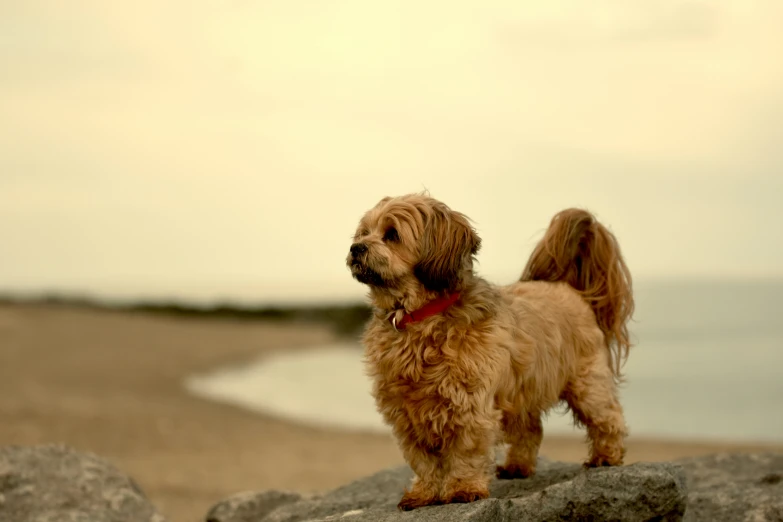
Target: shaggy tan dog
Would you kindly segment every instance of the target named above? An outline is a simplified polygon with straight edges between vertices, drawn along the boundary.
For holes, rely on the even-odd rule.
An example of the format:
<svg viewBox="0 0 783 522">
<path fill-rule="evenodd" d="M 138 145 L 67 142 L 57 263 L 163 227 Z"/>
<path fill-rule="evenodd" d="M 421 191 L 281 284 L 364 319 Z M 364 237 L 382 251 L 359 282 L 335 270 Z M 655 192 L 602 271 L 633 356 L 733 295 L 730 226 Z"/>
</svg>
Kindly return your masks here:
<svg viewBox="0 0 783 522">
<path fill-rule="evenodd" d="M 473 273 L 473 261 L 481 242 L 466 217 L 427 195 L 415 194 L 383 199 L 362 218 L 346 261 L 355 279 L 368 285 L 374 311 L 364 334 L 367 366 L 374 381 L 373 394 L 380 413 L 391 427 L 405 458 L 417 476 L 398 504 L 404 510 L 434 504 L 472 501 L 488 497 L 495 444 L 509 443 L 506 462 L 495 470 L 500 478 L 528 477 L 534 473 L 542 433 L 541 415 L 565 400 L 578 424 L 586 428 L 591 450 L 586 466 L 619 465 L 623 463 L 626 428 L 616 388 L 630 345 L 626 324 L 633 311 L 631 280 L 614 236 L 585 210 L 566 209 L 555 216 L 524 270 L 520 282 L 497 288 Z"/>
</svg>

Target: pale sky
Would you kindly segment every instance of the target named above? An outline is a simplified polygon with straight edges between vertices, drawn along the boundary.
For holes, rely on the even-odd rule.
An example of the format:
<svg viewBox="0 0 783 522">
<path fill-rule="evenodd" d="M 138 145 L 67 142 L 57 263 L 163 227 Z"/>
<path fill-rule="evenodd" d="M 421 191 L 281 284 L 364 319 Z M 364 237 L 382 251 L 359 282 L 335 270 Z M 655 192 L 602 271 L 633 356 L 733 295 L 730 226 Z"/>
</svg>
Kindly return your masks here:
<svg viewBox="0 0 783 522">
<path fill-rule="evenodd" d="M 303 2 L 144 0 L 136 2 L 0 0 L 0 289 L 81 291 L 106 296 L 236 298 L 262 300 L 359 298 L 365 293 L 343 264 L 360 215 L 384 196 L 429 189 L 431 194 L 472 217 L 483 240 L 479 271 L 495 283 L 514 281 L 553 213 L 569 205 L 590 208 L 616 233 L 636 279 L 664 277 L 783 277 L 783 59 L 783 3 L 778 0 L 645 1 L 637 0 L 461 2 L 452 0 L 377 2 L 362 0 Z"/>
</svg>

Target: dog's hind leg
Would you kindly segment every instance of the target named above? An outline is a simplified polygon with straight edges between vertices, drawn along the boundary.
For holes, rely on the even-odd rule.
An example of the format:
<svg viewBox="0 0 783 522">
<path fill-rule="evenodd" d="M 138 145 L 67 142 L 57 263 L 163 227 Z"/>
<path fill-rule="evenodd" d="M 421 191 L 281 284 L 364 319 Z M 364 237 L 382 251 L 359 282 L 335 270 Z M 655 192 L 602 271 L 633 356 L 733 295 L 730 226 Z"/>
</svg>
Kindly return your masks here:
<svg viewBox="0 0 783 522">
<path fill-rule="evenodd" d="M 585 426 L 591 447 L 589 459 L 584 464 L 589 467 L 622 465 L 625 453 L 624 442 L 627 431 L 622 407 L 617 397 L 617 391 L 610 366 L 602 356 L 597 355 L 594 359 L 585 363 L 584 370 L 569 383 L 567 390 L 563 397 L 570 406 L 577 424 Z"/>
<path fill-rule="evenodd" d="M 516 413 L 504 412 L 502 423 L 505 439 L 509 446 L 504 465 L 497 467 L 496 473 L 498 478 L 504 479 L 523 478 L 531 476 L 535 473 L 538 453 L 543 436 L 543 431 L 540 412 L 532 413 L 528 412 Z"/>
</svg>

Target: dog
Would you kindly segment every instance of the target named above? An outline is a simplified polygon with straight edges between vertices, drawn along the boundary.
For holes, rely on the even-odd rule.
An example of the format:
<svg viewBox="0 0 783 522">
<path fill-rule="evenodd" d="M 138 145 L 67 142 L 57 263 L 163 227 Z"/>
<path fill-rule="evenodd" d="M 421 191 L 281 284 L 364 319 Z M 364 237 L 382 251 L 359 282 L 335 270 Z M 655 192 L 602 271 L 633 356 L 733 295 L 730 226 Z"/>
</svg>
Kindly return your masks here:
<svg viewBox="0 0 783 522">
<path fill-rule="evenodd" d="M 503 286 L 492 285 L 474 272 L 474 262 L 482 242 L 466 216 L 424 193 L 384 198 L 361 218 L 346 261 L 354 278 L 368 287 L 373 310 L 363 334 L 366 368 L 373 382 L 372 393 L 381 416 L 390 426 L 405 459 L 415 473 L 411 486 L 405 489 L 397 508 L 405 511 L 428 505 L 470 502 L 487 498 L 493 470 L 499 479 L 525 478 L 535 474 L 538 451 L 543 435 L 541 416 L 564 401 L 573 414 L 575 424 L 586 428 L 589 452 L 585 467 L 622 465 L 627 428 L 616 388 L 623 380 L 621 369 L 631 347 L 627 326 L 634 307 L 631 276 L 614 235 L 585 209 L 569 208 L 555 215 L 516 283 Z M 508 448 L 504 465 L 495 466 L 494 449 L 503 442 Z"/>
</svg>

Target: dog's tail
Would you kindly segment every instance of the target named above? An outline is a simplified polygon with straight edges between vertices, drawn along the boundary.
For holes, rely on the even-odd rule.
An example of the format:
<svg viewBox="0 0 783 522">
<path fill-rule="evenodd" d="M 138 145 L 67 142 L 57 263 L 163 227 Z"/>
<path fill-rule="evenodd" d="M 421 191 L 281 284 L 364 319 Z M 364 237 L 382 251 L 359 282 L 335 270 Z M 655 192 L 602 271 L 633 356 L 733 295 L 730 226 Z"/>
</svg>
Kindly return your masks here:
<svg viewBox="0 0 783 522">
<path fill-rule="evenodd" d="M 631 346 L 627 327 L 627 323 L 633 313 L 634 305 L 631 276 L 623 258 L 616 237 L 589 212 L 579 209 L 572 208 L 561 211 L 554 216 L 542 240 L 538 243 L 521 276 L 521 281 L 535 281 L 566 282 L 580 293 L 593 309 L 598 325 L 604 334 L 606 345 L 612 356 L 612 368 L 616 380 L 622 380 L 621 370 Z"/>
</svg>

